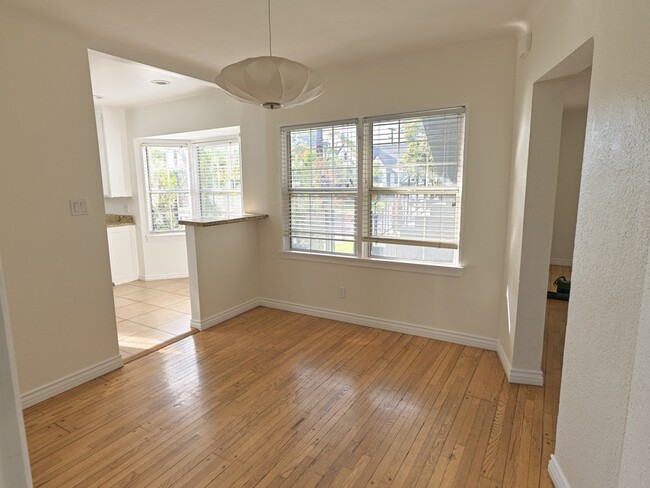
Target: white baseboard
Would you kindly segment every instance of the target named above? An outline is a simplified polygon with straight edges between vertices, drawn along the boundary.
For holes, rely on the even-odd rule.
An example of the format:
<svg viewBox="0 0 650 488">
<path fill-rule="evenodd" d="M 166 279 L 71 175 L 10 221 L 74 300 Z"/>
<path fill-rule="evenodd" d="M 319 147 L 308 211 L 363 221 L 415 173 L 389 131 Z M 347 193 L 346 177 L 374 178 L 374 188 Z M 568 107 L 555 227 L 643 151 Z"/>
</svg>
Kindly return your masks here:
<svg viewBox="0 0 650 488">
<path fill-rule="evenodd" d="M 138 280 L 139 278 L 138 274 L 137 273 L 135 274 L 121 275 L 113 277 L 113 281 L 112 281 L 114 285 L 118 285 Z"/>
<path fill-rule="evenodd" d="M 259 298 L 258 305 L 324 318 L 360 325 L 418 336 L 496 351 L 498 344 L 497 340 L 475 335 L 434 328 L 413 324 L 357 314 L 292 303 L 284 301 L 266 298 Z"/>
<path fill-rule="evenodd" d="M 154 275 L 150 274 L 144 275 L 139 275 L 137 279 L 144 281 L 153 281 L 171 279 L 188 278 L 188 273 L 186 272 L 184 273 L 180 273 L 160 274 Z"/>
<path fill-rule="evenodd" d="M 556 488 L 570 488 L 570 485 L 559 464 L 556 457 L 552 454 L 549 461 L 548 466 L 548 472 L 555 487 Z"/>
<path fill-rule="evenodd" d="M 207 318 L 199 321 L 192 319 L 190 323 L 191 327 L 195 328 L 201 331 L 205 330 L 229 319 L 237 316 L 260 305 L 260 299 L 253 299 L 237 306 L 231 308 Z"/>
<path fill-rule="evenodd" d="M 536 386 L 543 386 L 543 372 L 541 370 L 529 370 L 517 368 L 513 368 L 510 361 L 500 343 L 499 343 L 496 350 L 507 378 L 510 383 L 521 384 Z"/>
<path fill-rule="evenodd" d="M 555 258 L 551 258 L 550 260 L 550 264 L 553 265 L 562 266 L 566 266 L 571 267 L 572 265 L 572 260 L 566 259 Z"/>
<path fill-rule="evenodd" d="M 20 396 L 23 409 L 41 402 L 93 379 L 122 367 L 123 363 L 122 357 L 118 355 L 109 359 L 88 367 L 32 390 L 24 393 Z"/>
</svg>

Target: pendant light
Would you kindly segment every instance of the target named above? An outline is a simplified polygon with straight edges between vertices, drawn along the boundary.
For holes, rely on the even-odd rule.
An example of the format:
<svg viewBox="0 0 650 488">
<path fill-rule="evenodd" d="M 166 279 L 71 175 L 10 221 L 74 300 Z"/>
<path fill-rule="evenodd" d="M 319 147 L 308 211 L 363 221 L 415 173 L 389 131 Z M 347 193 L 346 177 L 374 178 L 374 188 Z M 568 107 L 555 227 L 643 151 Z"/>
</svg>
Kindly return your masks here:
<svg viewBox="0 0 650 488">
<path fill-rule="evenodd" d="M 272 55 L 271 19 L 270 0 L 268 0 L 269 55 L 245 59 L 225 67 L 215 79 L 215 83 L 236 99 L 248 103 L 256 104 L 268 109 L 275 109 L 292 107 L 312 101 L 323 92 L 323 83 L 321 77 L 312 69 L 304 65 L 289 59 Z"/>
</svg>

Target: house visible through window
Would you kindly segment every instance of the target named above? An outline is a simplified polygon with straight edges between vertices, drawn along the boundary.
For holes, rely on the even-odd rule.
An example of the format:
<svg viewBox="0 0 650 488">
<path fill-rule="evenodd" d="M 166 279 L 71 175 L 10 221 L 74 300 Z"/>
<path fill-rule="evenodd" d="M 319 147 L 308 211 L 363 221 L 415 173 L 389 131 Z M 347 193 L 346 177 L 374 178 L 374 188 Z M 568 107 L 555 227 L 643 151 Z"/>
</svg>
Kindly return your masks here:
<svg viewBox="0 0 650 488">
<path fill-rule="evenodd" d="M 303 127 L 289 127 L 282 130 L 285 190 L 285 246 L 287 250 L 356 256 L 360 258 L 456 265 L 459 260 L 462 172 L 464 156 L 465 108 L 459 108 L 383 117 L 365 118 L 361 123 L 354 121 Z M 363 127 L 363 146 L 357 147 L 357 127 Z M 361 185 L 357 185 L 358 173 L 362 174 Z"/>
<path fill-rule="evenodd" d="M 142 143 L 146 200 L 149 229 L 151 233 L 177 232 L 185 230 L 177 221 L 197 217 L 221 217 L 242 214 L 241 171 L 239 144 L 238 137 L 204 142 L 188 142 L 156 141 Z"/>
<path fill-rule="evenodd" d="M 464 138 L 464 109 L 385 118 L 364 119 L 366 204 L 366 211 L 363 241 L 368 243 L 368 256 L 389 259 L 445 263 L 456 263 L 459 244 L 461 187 Z"/>
</svg>

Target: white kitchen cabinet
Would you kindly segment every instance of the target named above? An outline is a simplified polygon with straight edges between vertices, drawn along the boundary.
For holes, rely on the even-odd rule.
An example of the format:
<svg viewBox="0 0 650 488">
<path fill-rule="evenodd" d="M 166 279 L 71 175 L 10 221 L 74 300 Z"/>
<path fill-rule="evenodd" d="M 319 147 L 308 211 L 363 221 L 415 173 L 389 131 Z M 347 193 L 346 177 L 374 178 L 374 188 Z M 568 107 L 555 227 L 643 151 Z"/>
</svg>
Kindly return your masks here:
<svg viewBox="0 0 650 488">
<path fill-rule="evenodd" d="M 104 197 L 131 197 L 131 182 L 129 166 L 128 147 L 126 135 L 125 110 L 119 107 L 100 106 L 96 108 L 96 117 L 102 174 Z"/>
<path fill-rule="evenodd" d="M 107 230 L 112 281 L 116 285 L 137 280 L 139 276 L 139 272 L 135 225 L 125 225 L 123 226 L 109 227 Z"/>
</svg>

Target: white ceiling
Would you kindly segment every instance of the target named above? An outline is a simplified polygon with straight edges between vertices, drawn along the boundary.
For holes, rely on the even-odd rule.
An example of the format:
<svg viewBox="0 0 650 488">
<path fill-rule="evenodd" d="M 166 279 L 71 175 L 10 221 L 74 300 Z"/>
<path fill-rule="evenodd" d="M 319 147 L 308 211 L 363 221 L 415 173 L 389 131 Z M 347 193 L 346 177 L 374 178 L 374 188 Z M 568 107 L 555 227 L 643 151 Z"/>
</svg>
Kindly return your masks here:
<svg viewBox="0 0 650 488">
<path fill-rule="evenodd" d="M 316 68 L 344 65 L 428 50 L 433 46 L 518 33 L 525 27 L 524 19 L 527 9 L 534 9 L 539 0 L 271 0 L 274 55 L 288 57 Z M 108 1 L 70 0 L 1 0 L 6 4 L 63 23 L 83 36 L 91 48 L 165 67 L 210 80 L 225 66 L 243 58 L 268 54 L 267 9 L 266 0 L 113 0 Z"/>
<path fill-rule="evenodd" d="M 521 33 L 526 27 L 526 13 L 538 7 L 539 0 L 271 0 L 271 17 L 273 32 L 273 54 L 291 58 L 317 69 L 346 65 L 425 51 L 438 45 Z M 241 59 L 268 53 L 267 0 L 113 0 L 109 1 L 69 0 L 1 0 L 5 3 L 63 24 L 86 39 L 90 48 L 170 69 L 211 82 L 223 67 Z M 90 62 L 94 94 L 103 97 L 95 103 L 125 106 L 140 105 L 194 94 L 215 87 L 182 75 L 91 51 Z M 152 85 L 151 79 L 167 79 L 173 83 L 166 86 Z"/>
<path fill-rule="evenodd" d="M 89 51 L 89 62 L 95 104 L 130 107 L 179 98 L 210 91 L 219 90 L 214 84 L 192 78 L 149 66 L 118 58 L 93 51 Z M 170 85 L 159 85 L 152 83 L 152 79 L 169 81 Z"/>
</svg>

